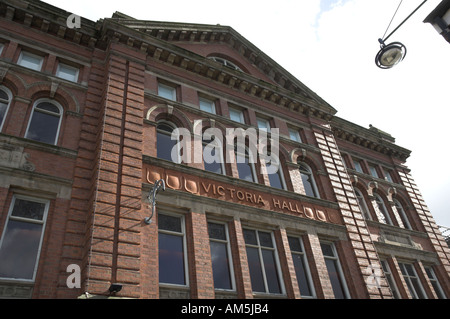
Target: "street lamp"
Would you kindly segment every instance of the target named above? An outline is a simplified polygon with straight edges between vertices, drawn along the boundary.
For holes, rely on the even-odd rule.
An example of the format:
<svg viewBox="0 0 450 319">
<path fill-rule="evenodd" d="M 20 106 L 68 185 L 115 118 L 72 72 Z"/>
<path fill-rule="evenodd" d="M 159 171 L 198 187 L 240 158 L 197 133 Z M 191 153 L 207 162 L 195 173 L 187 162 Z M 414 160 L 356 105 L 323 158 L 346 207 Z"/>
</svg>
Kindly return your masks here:
<svg viewBox="0 0 450 319">
<path fill-rule="evenodd" d="M 152 221 L 152 218 L 154 214 L 154 210 L 156 205 L 156 197 L 157 193 L 161 190 L 165 191 L 165 183 L 163 179 L 162 179 L 155 181 L 154 185 L 147 198 L 148 198 L 149 202 L 151 205 L 151 216 L 145 218 L 144 221 L 148 226 Z"/>
<path fill-rule="evenodd" d="M 386 45 L 383 40 L 379 39 L 381 45 L 381 49 L 378 53 L 375 59 L 377 66 L 383 69 L 391 68 L 396 65 L 404 59 L 407 51 L 405 46 L 399 42 L 394 42 Z"/>
<path fill-rule="evenodd" d="M 427 0 L 425 0 L 396 28 L 384 39 L 380 38 L 378 40 L 381 46 L 380 50 L 377 54 L 375 58 L 375 62 L 378 67 L 384 69 L 389 69 L 393 67 L 402 61 L 405 57 L 407 52 L 406 48 L 402 43 L 398 42 L 394 42 L 386 45 L 385 41 L 389 38 L 417 11 L 424 5 Z M 400 3 L 391 21 L 391 23 L 400 6 L 402 2 L 401 0 Z M 388 27 L 389 29 L 390 23 Z"/>
</svg>

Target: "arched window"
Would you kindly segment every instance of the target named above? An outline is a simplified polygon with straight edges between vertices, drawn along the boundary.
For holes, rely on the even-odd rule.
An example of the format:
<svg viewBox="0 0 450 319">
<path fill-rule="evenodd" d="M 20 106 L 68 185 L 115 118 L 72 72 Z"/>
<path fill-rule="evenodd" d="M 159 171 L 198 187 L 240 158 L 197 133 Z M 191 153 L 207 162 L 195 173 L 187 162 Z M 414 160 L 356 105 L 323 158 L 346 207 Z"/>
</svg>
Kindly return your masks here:
<svg viewBox="0 0 450 319">
<path fill-rule="evenodd" d="M 287 189 L 283 174 L 281 161 L 278 157 L 271 153 L 270 158 L 270 162 L 266 163 L 266 167 L 269 180 L 271 187 L 274 187 L 280 189 Z"/>
<path fill-rule="evenodd" d="M 157 158 L 163 159 L 177 163 L 179 162 L 178 156 L 178 152 L 172 152 L 173 148 L 177 146 L 178 140 L 171 140 L 172 133 L 176 127 L 175 125 L 169 122 L 160 122 L 157 126 Z"/>
<path fill-rule="evenodd" d="M 390 217 L 384 202 L 381 197 L 377 194 L 375 194 L 375 200 L 378 208 L 382 215 L 378 217 L 382 220 L 378 220 L 382 223 L 386 224 L 393 225 L 392 221 Z"/>
<path fill-rule="evenodd" d="M 356 188 L 354 188 L 358 203 L 363 214 L 366 220 L 371 220 L 371 217 L 364 197 L 360 190 Z"/>
<path fill-rule="evenodd" d="M 49 144 L 56 145 L 57 143 L 60 127 L 63 110 L 61 106 L 57 102 L 47 99 L 41 99 L 36 102 L 33 108 L 32 112 L 26 133 L 25 138 Z"/>
<path fill-rule="evenodd" d="M 319 194 L 317 188 L 311 168 L 305 163 L 300 161 L 299 165 L 299 169 L 301 174 L 304 190 L 305 188 L 305 194 L 308 196 L 312 197 L 319 198 Z"/>
<path fill-rule="evenodd" d="M 234 70 L 240 71 L 243 72 L 242 69 L 232 62 L 226 59 L 219 57 L 213 56 L 208 57 L 208 58 L 219 63 L 220 63 L 225 66 Z"/>
<path fill-rule="evenodd" d="M 245 147 L 245 152 L 242 152 L 239 148 L 235 148 L 236 161 L 239 177 L 241 179 L 257 183 L 257 178 L 256 171 L 254 163 L 255 163 L 254 158 L 247 147 Z"/>
<path fill-rule="evenodd" d="M 4 86 L 0 86 L 0 131 L 2 130 L 9 107 L 12 97 L 11 92 L 5 87 Z"/>
<path fill-rule="evenodd" d="M 405 227 L 406 228 L 412 230 L 412 228 L 408 218 L 404 209 L 400 202 L 396 199 L 394 199 L 394 203 L 402 221 Z"/>
<path fill-rule="evenodd" d="M 205 170 L 216 173 L 221 174 L 225 174 L 225 168 L 224 164 L 223 155 L 222 145 L 217 138 L 211 139 L 204 136 L 202 140 L 203 150 L 203 161 Z"/>
</svg>

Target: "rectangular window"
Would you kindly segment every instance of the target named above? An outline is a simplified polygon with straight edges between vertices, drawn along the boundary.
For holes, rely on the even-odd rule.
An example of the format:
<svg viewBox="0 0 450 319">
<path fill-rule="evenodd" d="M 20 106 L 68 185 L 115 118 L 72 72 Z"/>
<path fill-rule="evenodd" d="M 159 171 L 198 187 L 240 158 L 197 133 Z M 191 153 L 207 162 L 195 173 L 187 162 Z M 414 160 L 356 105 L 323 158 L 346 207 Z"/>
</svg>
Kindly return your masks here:
<svg viewBox="0 0 450 319">
<path fill-rule="evenodd" d="M 386 260 L 381 260 L 381 265 L 390 288 L 395 299 L 401 299 L 400 295 L 394 280 L 392 273 Z"/>
<path fill-rule="evenodd" d="M 228 232 L 226 224 L 212 222 L 208 222 L 208 229 L 210 241 L 210 247 L 212 262 L 214 285 L 215 289 L 233 290 L 234 288 L 231 253 L 230 253 Z"/>
<path fill-rule="evenodd" d="M 391 171 L 384 169 L 384 171 L 385 179 L 390 182 L 393 183 L 393 179 L 391 173 Z"/>
<path fill-rule="evenodd" d="M 160 83 L 158 85 L 158 96 L 174 101 L 176 101 L 176 88 Z"/>
<path fill-rule="evenodd" d="M 424 267 L 424 268 L 429 279 L 436 294 L 439 299 L 446 299 L 445 293 L 444 293 L 432 267 Z"/>
<path fill-rule="evenodd" d="M 236 122 L 240 123 L 245 124 L 244 115 L 242 110 L 237 109 L 233 108 L 229 108 L 230 119 Z"/>
<path fill-rule="evenodd" d="M 0 43 L 0 57 L 2 53 L 3 52 L 4 44 Z"/>
<path fill-rule="evenodd" d="M 41 70 L 44 58 L 41 56 L 36 55 L 25 51 L 21 51 L 18 61 L 18 64 L 24 67 L 38 71 L 40 71 Z"/>
<path fill-rule="evenodd" d="M 57 71 L 56 72 L 56 76 L 69 81 L 76 82 L 78 81 L 79 69 L 75 67 L 62 63 L 58 63 Z"/>
<path fill-rule="evenodd" d="M 277 188 L 280 189 L 286 189 L 286 186 L 285 181 L 283 175 L 281 164 L 278 159 L 278 167 L 276 170 L 276 164 L 274 163 L 268 167 L 268 176 L 271 187 Z"/>
<path fill-rule="evenodd" d="M 46 218 L 48 212 L 49 204 L 48 200 L 37 199 L 24 196 L 14 196 L 10 207 L 6 224 L 0 243 L 0 278 L 15 279 L 29 281 L 34 281 L 37 269 L 44 231 Z"/>
<path fill-rule="evenodd" d="M 216 114 L 215 104 L 214 101 L 203 98 L 199 98 L 199 102 L 200 108 L 201 110 L 209 113 Z"/>
<path fill-rule="evenodd" d="M 325 242 L 321 242 L 321 246 L 322 252 L 324 257 L 330 280 L 334 294 L 336 299 L 348 299 L 350 298 L 346 284 L 341 267 L 334 243 Z"/>
<path fill-rule="evenodd" d="M 158 229 L 159 251 L 159 283 L 182 285 L 187 285 L 187 270 L 185 231 L 184 219 L 182 216 L 178 216 L 162 214 L 158 214 Z"/>
<path fill-rule="evenodd" d="M 283 290 L 277 257 L 277 253 L 272 236 L 272 233 L 255 230 L 243 229 L 244 237 L 246 248 L 249 268 L 253 292 L 277 294 L 282 294 Z"/>
<path fill-rule="evenodd" d="M 403 276 L 411 295 L 414 299 L 427 299 L 427 298 L 424 291 L 414 267 L 412 264 L 403 263 L 399 263 L 399 266 Z"/>
<path fill-rule="evenodd" d="M 268 120 L 266 119 L 257 117 L 257 121 L 258 129 L 261 130 L 268 132 L 270 132 L 270 124 Z"/>
<path fill-rule="evenodd" d="M 369 170 L 371 175 L 376 178 L 379 178 L 379 175 L 377 170 L 375 166 L 371 165 L 369 165 Z"/>
<path fill-rule="evenodd" d="M 288 237 L 289 244 L 291 252 L 295 270 L 298 284 L 300 291 L 302 297 L 315 297 L 315 293 L 309 268 L 306 256 L 304 252 L 304 247 L 303 242 L 301 238 L 295 237 Z"/>
<path fill-rule="evenodd" d="M 289 133 L 290 139 L 297 142 L 302 143 L 302 141 L 299 131 L 297 129 L 289 128 Z"/>
<path fill-rule="evenodd" d="M 356 160 L 353 160 L 354 166 L 356 171 L 360 173 L 363 173 L 363 171 L 360 161 Z"/>
</svg>

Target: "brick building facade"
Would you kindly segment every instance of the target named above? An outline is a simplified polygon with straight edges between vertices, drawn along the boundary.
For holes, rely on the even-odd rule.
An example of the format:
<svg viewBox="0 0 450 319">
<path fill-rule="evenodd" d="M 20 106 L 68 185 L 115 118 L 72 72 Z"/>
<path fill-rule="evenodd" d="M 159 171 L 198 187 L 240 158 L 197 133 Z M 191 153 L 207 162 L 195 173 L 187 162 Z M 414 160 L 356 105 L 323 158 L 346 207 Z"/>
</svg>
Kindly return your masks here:
<svg viewBox="0 0 450 319">
<path fill-rule="evenodd" d="M 0 297 L 73 298 L 109 295 L 112 282 L 122 285 L 115 297 L 150 298 L 447 298 L 450 294 L 450 252 L 405 163 L 411 152 L 395 144 L 395 138 L 374 127 L 364 128 L 336 116 L 336 110 L 230 27 L 142 21 L 118 13 L 96 22 L 73 16 L 68 12 L 36 0 L 0 2 Z M 272 174 L 263 161 L 238 163 L 228 160 L 221 164 L 186 160 L 180 164 L 166 155 L 173 142 L 168 137 L 175 128 L 183 128 L 191 139 L 201 142 L 183 149 L 183 156 L 197 157 L 208 141 L 204 131 L 212 128 L 226 136 L 227 128 L 260 129 L 273 137 L 278 128 L 280 169 Z M 215 149 L 214 158 L 236 158 L 234 140 L 223 139 Z M 164 180 L 166 188 L 158 193 L 153 217 L 148 197 L 156 180 Z M 247 136 L 248 148 L 243 157 L 251 153 L 251 139 Z M 67 21 L 80 22 L 74 29 Z M 144 222 L 151 215 L 151 223 Z"/>
</svg>

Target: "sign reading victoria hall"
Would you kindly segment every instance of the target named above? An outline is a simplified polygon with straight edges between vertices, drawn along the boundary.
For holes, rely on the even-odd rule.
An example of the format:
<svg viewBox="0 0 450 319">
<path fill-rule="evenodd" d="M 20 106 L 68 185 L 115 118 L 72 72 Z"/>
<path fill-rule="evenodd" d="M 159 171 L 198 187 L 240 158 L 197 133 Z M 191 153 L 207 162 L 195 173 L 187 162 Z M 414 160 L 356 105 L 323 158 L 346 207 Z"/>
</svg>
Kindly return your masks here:
<svg viewBox="0 0 450 319">
<path fill-rule="evenodd" d="M 157 180 L 164 179 L 167 188 L 187 192 L 194 195 L 207 197 L 239 204 L 302 217 L 324 222 L 338 224 L 342 224 L 339 212 L 335 209 L 301 201 L 286 197 L 249 189 L 241 186 L 223 183 L 210 179 L 185 174 L 172 170 L 146 164 L 144 164 L 144 183 L 148 183 L 152 184 Z"/>
</svg>

